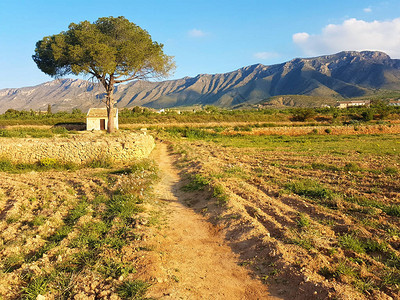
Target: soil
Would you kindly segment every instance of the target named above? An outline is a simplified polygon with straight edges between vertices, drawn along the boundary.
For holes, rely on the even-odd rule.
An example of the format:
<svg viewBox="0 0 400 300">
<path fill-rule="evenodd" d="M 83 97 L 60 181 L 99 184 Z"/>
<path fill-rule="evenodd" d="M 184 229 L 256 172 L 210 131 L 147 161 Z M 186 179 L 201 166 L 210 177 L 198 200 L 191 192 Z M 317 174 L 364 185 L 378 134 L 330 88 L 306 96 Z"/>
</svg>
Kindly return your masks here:
<svg viewBox="0 0 400 300">
<path fill-rule="evenodd" d="M 152 258 L 153 272 L 152 276 L 156 276 L 156 283 L 151 287 L 147 296 L 154 297 L 158 299 L 279 299 L 270 294 L 266 286 L 252 274 L 248 268 L 239 265 L 240 260 L 238 255 L 234 253 L 223 235 L 223 230 L 207 221 L 205 217 L 197 213 L 187 206 L 185 202 L 189 197 L 193 202 L 193 197 L 206 197 L 205 193 L 189 193 L 181 190 L 184 183 L 177 170 L 173 165 L 173 158 L 167 153 L 167 144 L 159 143 L 153 153 L 153 157 L 159 164 L 161 179 L 155 188 L 156 199 L 165 204 L 163 209 L 167 216 L 166 226 L 160 229 L 152 240 L 157 246 L 156 256 Z M 152 270 L 145 270 L 150 274 Z"/>
</svg>

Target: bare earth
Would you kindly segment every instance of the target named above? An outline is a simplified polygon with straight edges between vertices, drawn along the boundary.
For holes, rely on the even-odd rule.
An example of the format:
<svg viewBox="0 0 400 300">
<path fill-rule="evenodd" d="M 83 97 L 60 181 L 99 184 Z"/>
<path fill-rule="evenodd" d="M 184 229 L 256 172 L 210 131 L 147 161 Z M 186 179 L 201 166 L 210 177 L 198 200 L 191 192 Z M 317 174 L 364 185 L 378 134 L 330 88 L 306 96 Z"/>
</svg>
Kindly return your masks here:
<svg viewBox="0 0 400 300">
<path fill-rule="evenodd" d="M 166 203 L 165 208 L 167 215 L 167 226 L 162 228 L 151 241 L 157 244 L 155 253 L 151 263 L 153 270 L 146 270 L 152 274 L 146 274 L 157 278 L 156 283 L 151 287 L 147 296 L 165 299 L 278 299 L 269 295 L 265 285 L 257 279 L 253 278 L 245 267 L 238 265 L 239 260 L 237 255 L 233 253 L 218 228 L 206 221 L 202 215 L 196 213 L 183 203 L 188 193 L 181 190 L 182 182 L 177 170 L 173 165 L 171 156 L 167 153 L 167 145 L 160 143 L 153 152 L 153 157 L 159 164 L 161 180 L 155 188 L 155 192 L 159 201 Z"/>
</svg>

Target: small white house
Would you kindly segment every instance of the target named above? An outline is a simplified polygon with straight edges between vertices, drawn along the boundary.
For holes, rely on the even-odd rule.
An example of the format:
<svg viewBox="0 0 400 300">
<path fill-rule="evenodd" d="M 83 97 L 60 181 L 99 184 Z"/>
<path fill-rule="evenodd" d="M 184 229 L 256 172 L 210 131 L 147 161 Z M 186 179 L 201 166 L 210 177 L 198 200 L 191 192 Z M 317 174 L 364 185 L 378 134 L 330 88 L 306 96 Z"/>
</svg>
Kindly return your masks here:
<svg viewBox="0 0 400 300">
<path fill-rule="evenodd" d="M 87 114 L 86 120 L 87 130 L 107 130 L 108 126 L 108 122 L 107 109 L 105 108 L 90 108 Z M 114 125 L 115 129 L 118 129 L 118 109 L 113 107 L 112 112 L 112 113 L 114 117 Z"/>
<path fill-rule="evenodd" d="M 355 107 L 362 106 L 370 106 L 371 102 L 370 100 L 354 100 L 350 101 L 338 101 L 337 104 L 338 107 L 341 108 Z"/>
</svg>

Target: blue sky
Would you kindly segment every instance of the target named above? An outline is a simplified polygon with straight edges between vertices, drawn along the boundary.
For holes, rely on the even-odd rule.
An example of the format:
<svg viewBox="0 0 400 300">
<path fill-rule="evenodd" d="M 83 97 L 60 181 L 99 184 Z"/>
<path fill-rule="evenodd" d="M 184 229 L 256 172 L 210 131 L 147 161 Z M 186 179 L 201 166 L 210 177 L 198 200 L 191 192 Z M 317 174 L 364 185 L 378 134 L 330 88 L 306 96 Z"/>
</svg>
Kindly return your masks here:
<svg viewBox="0 0 400 300">
<path fill-rule="evenodd" d="M 71 22 L 77 23 L 84 20 L 94 21 L 103 16 L 123 16 L 148 31 L 154 40 L 164 44 L 164 53 L 174 56 L 177 67 L 173 79 L 205 73 L 211 74 L 229 72 L 245 66 L 260 63 L 267 65 L 283 62 L 298 57 L 307 57 L 334 53 L 344 50 L 379 50 L 387 52 L 392 58 L 400 58 L 400 0 L 385 0 L 381 1 L 305 0 L 270 0 L 204 0 L 200 1 L 182 0 L 121 0 L 116 2 L 100 0 L 95 1 L 75 0 L 0 0 L 0 88 L 15 88 L 36 85 L 53 79 L 39 71 L 32 59 L 36 42 L 44 37 L 66 30 Z"/>
</svg>

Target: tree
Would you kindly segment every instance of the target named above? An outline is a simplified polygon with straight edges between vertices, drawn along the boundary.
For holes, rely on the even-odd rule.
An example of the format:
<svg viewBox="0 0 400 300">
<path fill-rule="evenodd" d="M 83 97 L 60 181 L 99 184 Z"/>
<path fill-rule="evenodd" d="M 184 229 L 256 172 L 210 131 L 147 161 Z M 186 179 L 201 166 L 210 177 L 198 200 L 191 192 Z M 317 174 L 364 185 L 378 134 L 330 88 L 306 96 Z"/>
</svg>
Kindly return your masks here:
<svg viewBox="0 0 400 300">
<path fill-rule="evenodd" d="M 296 108 L 292 110 L 292 119 L 295 121 L 305 121 L 312 118 L 316 115 L 316 111 L 314 109 L 310 108 Z"/>
<path fill-rule="evenodd" d="M 145 80 L 151 78 L 160 78 L 167 77 L 174 68 L 172 57 L 163 54 L 163 45 L 152 41 L 151 37 L 148 32 L 121 16 L 116 18 L 112 17 L 99 18 L 96 22 L 83 21 L 78 24 L 71 23 L 68 30 L 55 35 L 45 37 L 36 43 L 35 53 L 32 57 L 40 70 L 53 77 L 58 78 L 69 74 L 80 75 L 88 75 L 98 80 L 106 90 L 105 102 L 108 116 L 108 132 L 114 132 L 114 127 L 112 111 L 116 103 L 113 96 L 115 85 L 132 80 Z"/>
</svg>

